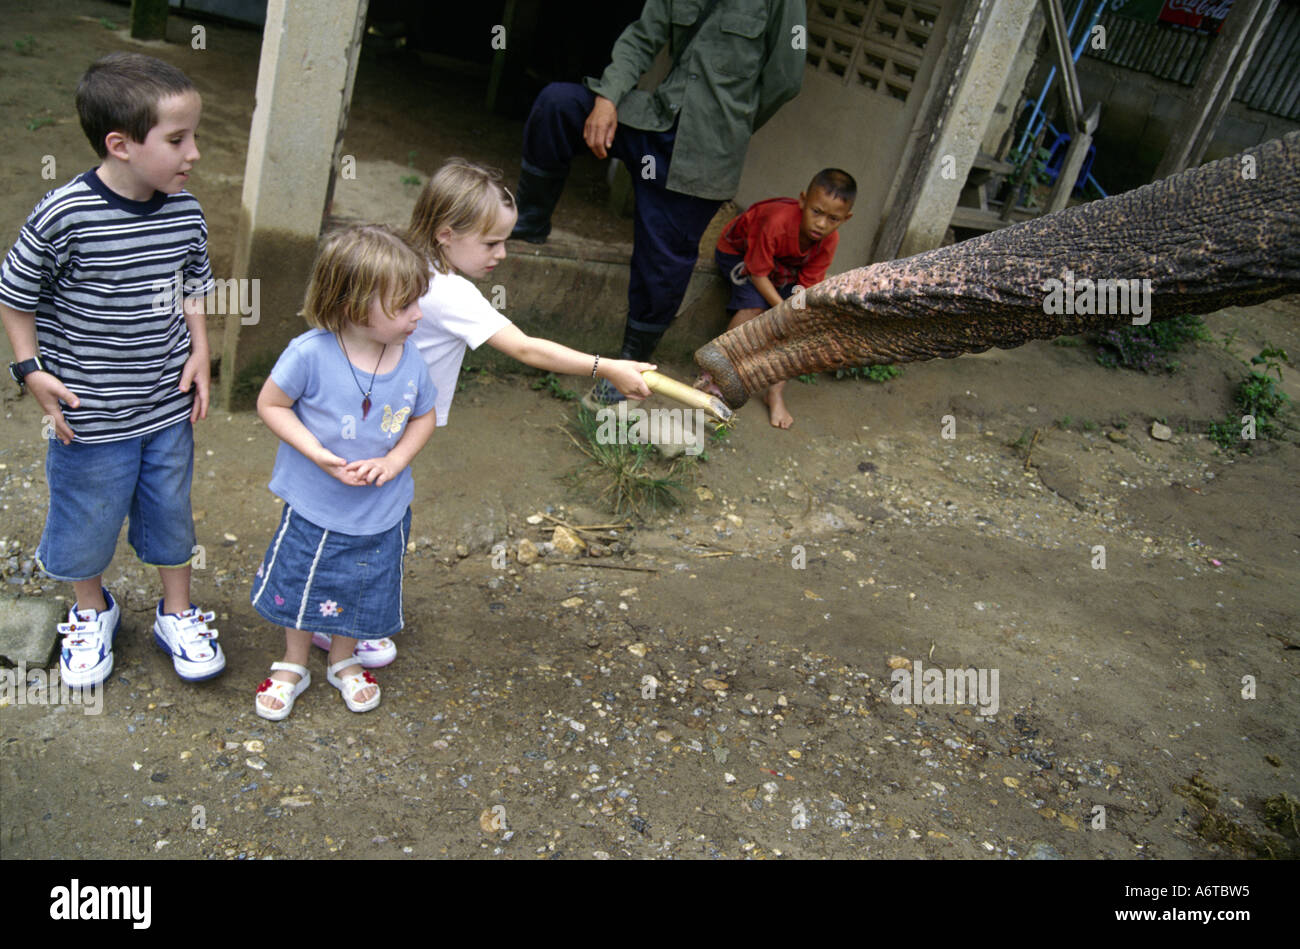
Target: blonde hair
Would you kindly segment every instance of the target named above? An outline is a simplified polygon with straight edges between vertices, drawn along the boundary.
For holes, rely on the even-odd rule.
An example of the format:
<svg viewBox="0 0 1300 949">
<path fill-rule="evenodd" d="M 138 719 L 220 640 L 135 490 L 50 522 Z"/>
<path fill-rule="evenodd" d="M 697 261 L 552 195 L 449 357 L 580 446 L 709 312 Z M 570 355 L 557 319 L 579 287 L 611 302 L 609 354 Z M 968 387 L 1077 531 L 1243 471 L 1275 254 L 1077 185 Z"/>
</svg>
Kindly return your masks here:
<svg viewBox="0 0 1300 949">
<path fill-rule="evenodd" d="M 439 271 L 446 273 L 453 270 L 435 236 L 446 227 L 456 233 L 471 231 L 484 235 L 491 230 L 501 207 L 515 209 L 515 199 L 506 187 L 500 170 L 477 164 L 458 157 L 448 158 L 424 186 L 415 206 L 406 238 L 412 245 L 425 254 Z"/>
<path fill-rule="evenodd" d="M 425 294 L 428 284 L 427 262 L 402 237 L 385 225 L 358 225 L 330 233 L 316 257 L 303 308 L 303 315 L 310 325 L 338 334 L 349 324 L 366 325 L 371 302 L 377 298 L 386 315 L 394 316 L 394 310 L 404 308 Z"/>
</svg>

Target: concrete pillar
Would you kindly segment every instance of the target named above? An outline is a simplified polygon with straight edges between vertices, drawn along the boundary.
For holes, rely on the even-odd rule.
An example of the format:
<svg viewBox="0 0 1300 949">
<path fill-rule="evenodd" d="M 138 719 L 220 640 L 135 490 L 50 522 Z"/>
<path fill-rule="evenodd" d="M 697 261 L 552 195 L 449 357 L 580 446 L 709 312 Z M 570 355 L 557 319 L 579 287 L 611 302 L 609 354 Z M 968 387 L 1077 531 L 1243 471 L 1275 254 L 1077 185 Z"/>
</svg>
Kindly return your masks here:
<svg viewBox="0 0 1300 949">
<path fill-rule="evenodd" d="M 227 408 L 249 408 L 285 343 L 306 329 L 300 312 L 341 152 L 342 135 L 346 125 L 368 0 L 270 0 L 267 10 L 234 257 L 233 278 L 257 280 L 259 305 L 255 317 L 226 318 L 220 374 L 220 399 Z"/>
<path fill-rule="evenodd" d="M 984 135 L 1032 21 L 1037 0 L 972 0 L 950 31 L 946 65 L 937 76 L 934 99 L 922 112 L 920 121 L 930 128 L 929 140 L 915 150 L 897 191 L 896 203 L 883 229 L 872 258 L 878 260 L 909 256 L 940 245 Z"/>
<path fill-rule="evenodd" d="M 1177 126 L 1152 180 L 1159 180 L 1199 164 L 1228 105 L 1253 56 L 1256 46 L 1276 8 L 1278 0 L 1235 0 L 1203 64 L 1182 120 Z"/>
</svg>

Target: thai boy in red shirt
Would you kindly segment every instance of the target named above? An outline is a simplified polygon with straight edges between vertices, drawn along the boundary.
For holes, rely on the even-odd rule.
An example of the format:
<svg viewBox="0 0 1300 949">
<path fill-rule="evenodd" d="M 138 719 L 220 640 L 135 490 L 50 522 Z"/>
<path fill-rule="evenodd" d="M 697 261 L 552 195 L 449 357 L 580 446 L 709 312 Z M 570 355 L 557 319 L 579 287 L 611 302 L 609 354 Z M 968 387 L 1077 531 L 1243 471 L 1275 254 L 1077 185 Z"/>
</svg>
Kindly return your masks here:
<svg viewBox="0 0 1300 949">
<path fill-rule="evenodd" d="M 811 287 L 824 279 L 838 245 L 837 229 L 852 216 L 851 212 L 857 185 L 850 174 L 832 167 L 819 172 L 798 199 L 774 198 L 758 202 L 726 225 L 717 244 L 716 258 L 723 274 L 729 278 L 733 290 L 727 308 L 731 319 L 726 329 L 733 329 L 789 297 L 798 286 Z M 784 381 L 771 386 L 762 398 L 768 407 L 772 426 L 788 429 L 794 421 L 783 400 Z"/>
</svg>

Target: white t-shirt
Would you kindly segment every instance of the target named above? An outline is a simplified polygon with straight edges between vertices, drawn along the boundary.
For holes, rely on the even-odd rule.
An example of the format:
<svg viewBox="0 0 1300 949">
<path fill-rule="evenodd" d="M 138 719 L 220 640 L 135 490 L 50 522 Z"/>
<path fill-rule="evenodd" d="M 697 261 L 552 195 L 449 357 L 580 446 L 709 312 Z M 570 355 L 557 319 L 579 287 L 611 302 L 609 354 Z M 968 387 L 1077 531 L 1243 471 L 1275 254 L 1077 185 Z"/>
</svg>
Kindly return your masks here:
<svg viewBox="0 0 1300 949">
<path fill-rule="evenodd" d="M 422 317 L 411 339 L 425 361 L 437 392 L 435 407 L 438 427 L 446 424 L 466 346 L 475 349 L 512 322 L 491 305 L 471 282 L 458 274 L 445 274 L 432 267 L 429 289 L 419 301 Z"/>
</svg>

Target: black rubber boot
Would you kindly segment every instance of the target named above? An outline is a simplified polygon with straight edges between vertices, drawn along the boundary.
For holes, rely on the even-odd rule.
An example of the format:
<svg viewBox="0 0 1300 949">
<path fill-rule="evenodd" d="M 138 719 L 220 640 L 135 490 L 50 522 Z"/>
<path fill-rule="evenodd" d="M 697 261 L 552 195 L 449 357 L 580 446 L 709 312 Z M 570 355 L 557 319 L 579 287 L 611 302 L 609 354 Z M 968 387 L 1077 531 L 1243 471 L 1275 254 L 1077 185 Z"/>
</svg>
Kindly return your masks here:
<svg viewBox="0 0 1300 949">
<path fill-rule="evenodd" d="M 551 229 L 551 216 L 563 190 L 566 176 L 554 177 L 544 177 L 521 169 L 516 199 L 518 217 L 516 225 L 510 236 L 513 239 L 520 239 L 533 243 L 545 243 Z"/>
<path fill-rule="evenodd" d="M 664 332 L 648 332 L 625 327 L 625 331 L 620 358 L 638 361 L 649 361 Z"/>
<path fill-rule="evenodd" d="M 646 332 L 626 327 L 620 358 L 625 360 L 648 361 L 662 336 L 663 332 Z M 601 407 L 623 401 L 625 397 L 606 379 L 600 379 L 583 400 L 583 404 L 591 411 L 596 411 Z"/>
</svg>

